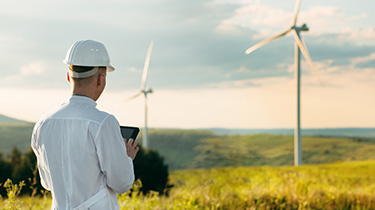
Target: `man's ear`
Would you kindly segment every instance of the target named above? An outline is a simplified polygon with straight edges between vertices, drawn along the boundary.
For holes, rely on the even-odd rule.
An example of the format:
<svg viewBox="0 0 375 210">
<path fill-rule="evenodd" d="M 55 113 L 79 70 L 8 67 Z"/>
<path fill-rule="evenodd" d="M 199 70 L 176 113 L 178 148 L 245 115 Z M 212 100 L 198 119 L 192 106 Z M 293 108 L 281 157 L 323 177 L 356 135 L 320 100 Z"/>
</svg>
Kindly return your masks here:
<svg viewBox="0 0 375 210">
<path fill-rule="evenodd" d="M 70 78 L 69 72 L 67 72 L 67 79 L 69 83 L 71 83 Z"/>
<path fill-rule="evenodd" d="M 104 73 L 100 73 L 97 80 L 97 85 L 99 86 L 103 83 L 105 78 L 105 74 Z"/>
</svg>

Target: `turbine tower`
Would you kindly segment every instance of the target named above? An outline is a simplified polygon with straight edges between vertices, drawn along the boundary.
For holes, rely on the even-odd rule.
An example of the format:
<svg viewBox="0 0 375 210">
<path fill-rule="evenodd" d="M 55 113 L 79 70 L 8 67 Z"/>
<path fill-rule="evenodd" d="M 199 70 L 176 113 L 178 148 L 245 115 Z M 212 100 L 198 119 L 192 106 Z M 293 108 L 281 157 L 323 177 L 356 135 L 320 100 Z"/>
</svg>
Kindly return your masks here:
<svg viewBox="0 0 375 210">
<path fill-rule="evenodd" d="M 296 94 L 296 120 L 294 136 L 294 163 L 296 167 L 302 164 L 301 136 L 300 121 L 300 80 L 301 82 L 300 75 L 300 54 L 302 53 L 305 59 L 311 68 L 313 72 L 318 79 L 320 83 L 322 83 L 320 79 L 317 71 L 313 64 L 305 44 L 301 38 L 300 33 L 304 31 L 308 31 L 309 29 L 305 23 L 301 27 L 296 26 L 299 10 L 300 4 L 300 0 L 297 0 L 295 7 L 294 16 L 292 23 L 292 26 L 288 29 L 274 36 L 264 40 L 247 49 L 245 54 L 249 54 L 259 48 L 273 41 L 286 35 L 291 32 L 295 40 L 295 72 Z"/>
<path fill-rule="evenodd" d="M 146 88 L 146 83 L 148 74 L 148 70 L 153 46 L 153 41 L 151 41 L 148 49 L 144 65 L 143 73 L 142 77 L 142 81 L 141 85 L 140 90 L 137 94 L 127 100 L 131 100 L 135 98 L 136 98 L 142 94 L 144 95 L 145 99 L 145 123 L 144 128 L 142 145 L 144 149 L 148 149 L 149 148 L 148 131 L 148 127 L 147 123 L 148 117 L 147 118 L 148 112 L 148 105 L 147 94 L 153 93 L 152 89 L 150 88 Z"/>
</svg>

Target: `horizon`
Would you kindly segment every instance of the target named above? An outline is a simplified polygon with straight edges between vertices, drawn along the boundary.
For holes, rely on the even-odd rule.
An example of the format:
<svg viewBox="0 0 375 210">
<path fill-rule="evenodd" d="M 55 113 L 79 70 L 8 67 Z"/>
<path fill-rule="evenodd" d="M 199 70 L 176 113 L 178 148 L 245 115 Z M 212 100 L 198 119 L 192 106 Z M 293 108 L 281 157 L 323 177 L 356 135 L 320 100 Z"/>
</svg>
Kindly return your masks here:
<svg viewBox="0 0 375 210">
<path fill-rule="evenodd" d="M 276 127 L 272 128 L 238 128 L 218 127 L 206 127 L 196 128 L 192 127 L 192 128 L 166 127 L 151 127 L 147 128 L 150 130 L 165 129 L 169 129 L 174 130 L 172 129 L 191 130 L 213 130 L 217 129 L 228 130 L 294 130 L 294 128 L 293 127 L 285 128 L 280 128 Z M 328 129 L 326 130 L 333 129 L 375 129 L 375 125 L 374 127 L 322 127 L 316 128 L 302 127 L 301 130 L 321 130 Z M 35 124 L 36 122 L 27 121 L 23 119 L 19 118 L 15 118 L 11 116 L 5 115 L 1 113 L 0 114 L 0 124 L 2 123 L 7 124 L 7 122 L 3 122 L 1 121 L 1 117 L 11 118 L 9 119 L 11 120 L 24 121 L 22 122 L 14 122 L 17 123 Z M 142 126 L 138 127 L 142 130 Z M 13 122 L 9 123 L 12 124 L 12 123 Z"/>
</svg>

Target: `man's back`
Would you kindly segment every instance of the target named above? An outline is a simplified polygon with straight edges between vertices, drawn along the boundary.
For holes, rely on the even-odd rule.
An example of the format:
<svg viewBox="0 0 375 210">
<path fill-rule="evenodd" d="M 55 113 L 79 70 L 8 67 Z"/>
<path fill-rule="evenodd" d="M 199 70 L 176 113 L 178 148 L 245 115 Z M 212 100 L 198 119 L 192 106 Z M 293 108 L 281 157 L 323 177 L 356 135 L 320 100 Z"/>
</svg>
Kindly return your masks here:
<svg viewBox="0 0 375 210">
<path fill-rule="evenodd" d="M 93 99 L 83 96 L 72 96 L 69 102 L 65 103 L 56 111 L 42 118 L 35 126 L 31 144 L 34 151 L 38 158 L 38 162 L 42 183 L 44 187 L 52 192 L 53 200 L 52 208 L 63 209 L 73 209 L 83 204 L 96 195 L 91 203 L 108 207 L 105 209 L 118 209 L 116 193 L 122 193 L 128 190 L 131 186 L 134 180 L 134 174 L 133 170 L 132 159 L 127 156 L 125 145 L 121 136 L 117 120 L 111 115 L 100 111 L 95 108 L 96 104 Z M 102 196 L 97 197 L 100 191 Z"/>
</svg>

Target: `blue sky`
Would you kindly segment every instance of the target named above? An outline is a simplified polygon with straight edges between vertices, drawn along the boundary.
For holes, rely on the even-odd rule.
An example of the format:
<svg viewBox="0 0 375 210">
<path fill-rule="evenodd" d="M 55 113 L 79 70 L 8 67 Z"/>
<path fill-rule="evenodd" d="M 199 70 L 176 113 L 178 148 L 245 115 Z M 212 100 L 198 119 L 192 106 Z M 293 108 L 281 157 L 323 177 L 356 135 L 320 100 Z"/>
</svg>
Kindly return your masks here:
<svg viewBox="0 0 375 210">
<path fill-rule="evenodd" d="M 154 39 L 154 48 L 151 59 L 148 83 L 156 92 L 150 96 L 150 125 L 154 127 L 181 127 L 185 128 L 208 127 L 257 128 L 294 127 L 293 38 L 288 36 L 267 45 L 249 55 L 243 53 L 247 48 L 264 39 L 290 27 L 294 10 L 295 0 L 249 0 L 237 1 L 220 0 L 208 1 L 204 0 L 180 1 L 167 0 L 127 1 L 114 0 L 106 1 L 37 1 L 8 1 L 0 9 L 0 70 L 2 74 L 0 81 L 0 96 L 5 100 L 0 106 L 0 113 L 28 120 L 34 121 L 47 110 L 51 109 L 69 97 L 70 86 L 66 81 L 66 66 L 62 62 L 70 45 L 79 39 L 93 39 L 103 42 L 107 48 L 116 71 L 108 75 L 108 85 L 103 96 L 98 102 L 99 107 L 116 115 L 123 124 L 143 125 L 143 98 L 127 103 L 123 100 L 135 93 L 140 85 L 144 60 L 149 42 Z M 311 31 L 301 34 L 324 83 L 320 85 L 304 62 L 302 84 L 302 127 L 373 127 L 375 123 L 375 114 L 372 110 L 375 104 L 373 95 L 375 86 L 375 16 L 372 11 L 375 3 L 369 0 L 355 1 L 344 0 L 321 1 L 302 1 L 297 25 L 307 23 Z"/>
</svg>

